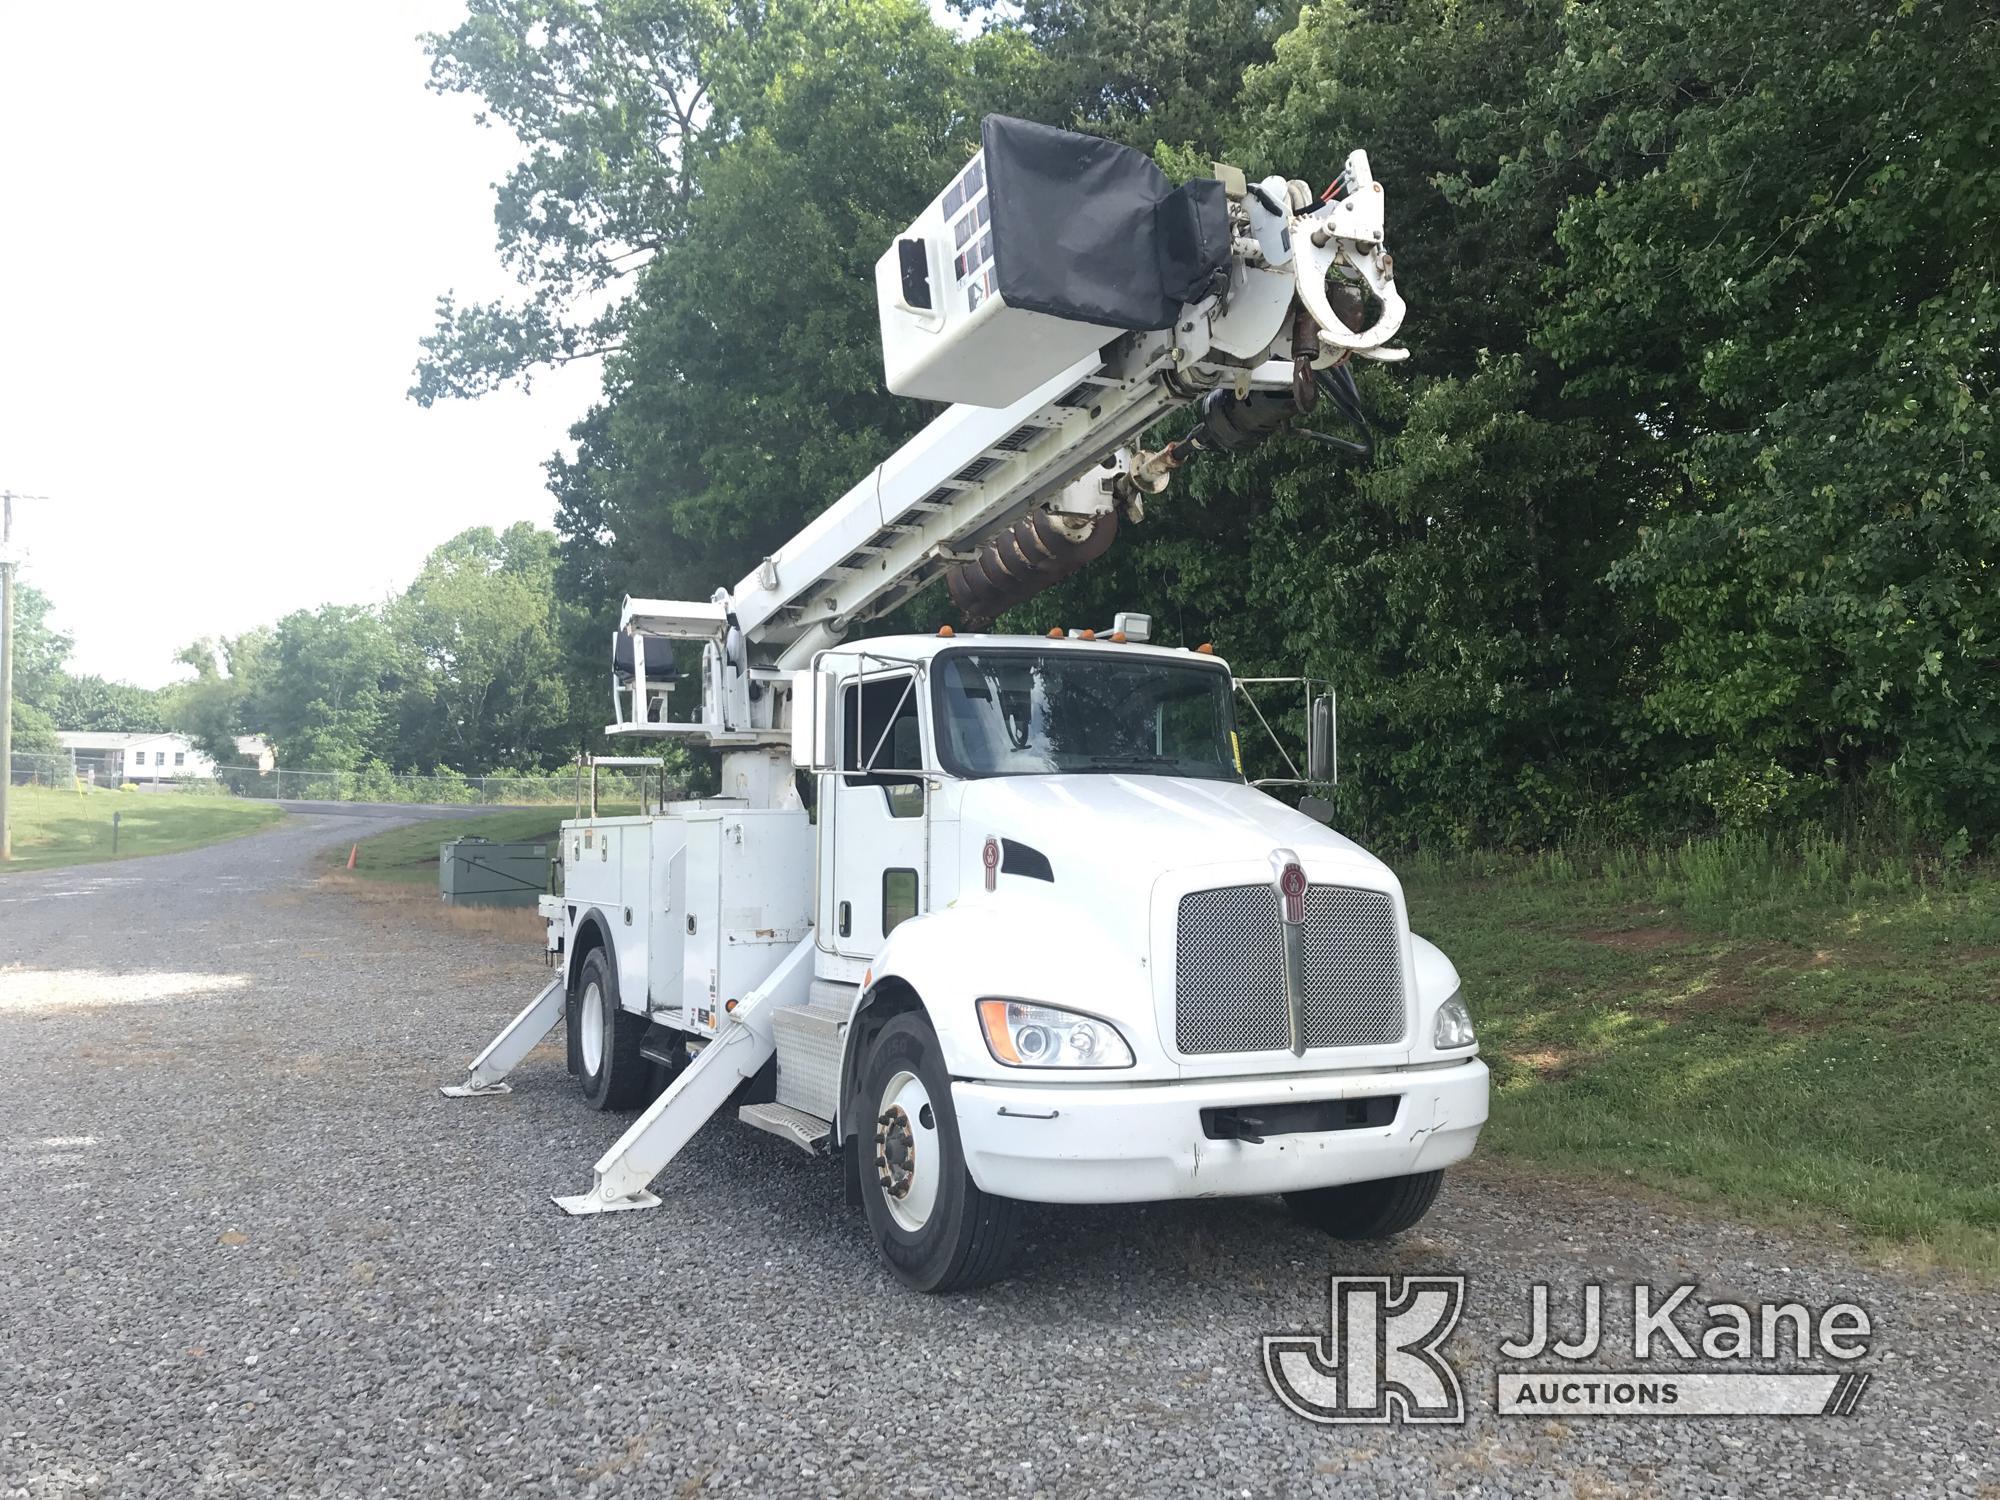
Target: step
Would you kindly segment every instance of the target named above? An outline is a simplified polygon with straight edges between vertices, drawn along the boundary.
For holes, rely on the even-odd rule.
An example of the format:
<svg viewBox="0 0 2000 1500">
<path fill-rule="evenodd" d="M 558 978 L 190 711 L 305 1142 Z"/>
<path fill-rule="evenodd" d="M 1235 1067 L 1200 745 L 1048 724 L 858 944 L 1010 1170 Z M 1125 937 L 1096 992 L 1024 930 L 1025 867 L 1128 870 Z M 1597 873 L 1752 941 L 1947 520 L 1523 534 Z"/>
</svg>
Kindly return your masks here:
<svg viewBox="0 0 2000 1500">
<path fill-rule="evenodd" d="M 791 1142 L 810 1154 L 820 1154 L 831 1133 L 831 1121 L 777 1102 L 741 1106 L 737 1116 L 742 1122 Z"/>
<path fill-rule="evenodd" d="M 683 1050 L 687 1039 L 683 1033 L 673 1026 L 665 1025 L 656 1018 L 650 1025 L 639 1046 L 640 1055 L 658 1064 L 669 1067 L 677 1067 L 686 1060 L 687 1055 Z"/>
<path fill-rule="evenodd" d="M 837 1113 L 840 1074 L 848 1012 L 844 1005 L 808 1005 L 779 1008 L 772 1013 L 772 1025 L 777 1057 L 777 1102 L 829 1120 Z"/>
</svg>

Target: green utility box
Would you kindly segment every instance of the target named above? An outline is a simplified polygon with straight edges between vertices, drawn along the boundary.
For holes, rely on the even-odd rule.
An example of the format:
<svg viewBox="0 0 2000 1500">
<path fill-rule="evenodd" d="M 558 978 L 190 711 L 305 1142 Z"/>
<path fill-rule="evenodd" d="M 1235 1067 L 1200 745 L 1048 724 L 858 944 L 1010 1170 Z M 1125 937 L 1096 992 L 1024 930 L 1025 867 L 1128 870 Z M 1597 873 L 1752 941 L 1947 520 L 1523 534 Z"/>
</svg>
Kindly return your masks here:
<svg viewBox="0 0 2000 1500">
<path fill-rule="evenodd" d="M 494 842 L 478 836 L 469 836 L 440 845 L 440 898 L 451 904 L 533 907 L 550 886 L 550 845 L 546 842 Z"/>
</svg>

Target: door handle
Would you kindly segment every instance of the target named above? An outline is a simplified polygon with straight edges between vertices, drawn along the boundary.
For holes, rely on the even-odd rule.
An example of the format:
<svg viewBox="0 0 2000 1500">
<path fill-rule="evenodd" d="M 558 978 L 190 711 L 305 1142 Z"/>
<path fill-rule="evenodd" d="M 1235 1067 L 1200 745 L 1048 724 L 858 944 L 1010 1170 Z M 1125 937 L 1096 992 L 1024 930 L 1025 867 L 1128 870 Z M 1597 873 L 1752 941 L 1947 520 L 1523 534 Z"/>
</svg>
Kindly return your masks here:
<svg viewBox="0 0 2000 1500">
<path fill-rule="evenodd" d="M 851 901 L 841 901 L 838 905 L 838 932 L 841 937 L 851 936 L 852 920 L 852 914 Z"/>
</svg>

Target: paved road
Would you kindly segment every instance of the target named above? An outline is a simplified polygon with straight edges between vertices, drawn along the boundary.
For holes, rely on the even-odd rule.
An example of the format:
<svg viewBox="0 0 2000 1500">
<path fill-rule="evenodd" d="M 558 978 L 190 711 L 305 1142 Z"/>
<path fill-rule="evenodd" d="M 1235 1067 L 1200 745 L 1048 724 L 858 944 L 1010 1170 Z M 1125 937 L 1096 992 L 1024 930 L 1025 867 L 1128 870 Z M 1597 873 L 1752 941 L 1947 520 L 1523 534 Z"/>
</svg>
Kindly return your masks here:
<svg viewBox="0 0 2000 1500">
<path fill-rule="evenodd" d="M 1274 1200 L 1089 1211 L 1035 1210 L 1018 1274 L 980 1295 L 939 1301 L 905 1293 L 879 1270 L 830 1168 L 732 1123 L 714 1123 L 662 1179 L 663 1211 L 569 1221 L 546 1198 L 587 1185 L 589 1163 L 622 1127 L 583 1108 L 551 1053 L 537 1054 L 508 1098 L 451 1102 L 434 1090 L 540 982 L 533 947 L 312 889 L 311 851 L 382 826 L 342 813 L 184 855 L 0 878 L 0 1496 L 693 1495 L 697 1493 L 1132 1494 L 1999 1494 L 1993 1368 L 2000 1299 L 1941 1280 L 1867 1270 L 1831 1247 L 1594 1193 L 1530 1185 L 1488 1169 L 1457 1178 L 1419 1234 L 1393 1247 L 1334 1247 L 1289 1223 Z M 1854 1418 L 1744 1421 L 1502 1418 L 1492 1413 L 1496 1344 L 1523 1325 L 1527 1285 L 1693 1280 L 1704 1295 L 1861 1301 L 1875 1315 L 1874 1380 Z M 1460 1427 L 1316 1427 L 1280 1409 L 1258 1375 L 1261 1333 L 1324 1327 L 1328 1272 L 1465 1274 L 1467 1314 L 1446 1348 L 1463 1372 L 1472 1420 Z"/>
</svg>

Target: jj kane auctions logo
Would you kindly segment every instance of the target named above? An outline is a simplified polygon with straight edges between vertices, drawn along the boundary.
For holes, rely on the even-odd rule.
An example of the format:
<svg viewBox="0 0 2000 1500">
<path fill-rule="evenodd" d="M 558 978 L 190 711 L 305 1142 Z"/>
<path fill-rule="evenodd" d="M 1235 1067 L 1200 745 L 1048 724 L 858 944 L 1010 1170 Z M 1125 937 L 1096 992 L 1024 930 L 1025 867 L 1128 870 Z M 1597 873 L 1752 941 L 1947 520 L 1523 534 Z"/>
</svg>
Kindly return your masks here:
<svg viewBox="0 0 2000 1500">
<path fill-rule="evenodd" d="M 1604 1370 L 1606 1287 L 1592 1282 L 1580 1288 L 1574 1336 L 1560 1337 L 1553 1328 L 1549 1285 L 1531 1286 L 1528 1332 L 1500 1343 L 1494 1408 L 1502 1415 L 1846 1416 L 1854 1413 L 1871 1375 L 1848 1367 L 1868 1354 L 1873 1325 L 1865 1309 L 1844 1301 L 1816 1311 L 1800 1303 L 1696 1303 L 1692 1284 L 1660 1292 L 1645 1284 L 1630 1286 L 1632 1370 Z M 1467 1413 L 1459 1372 L 1443 1351 L 1466 1305 L 1465 1277 L 1402 1277 L 1330 1277 L 1327 1333 L 1267 1335 L 1263 1340 L 1264 1373 L 1275 1395 L 1289 1410 L 1315 1423 L 1462 1423 Z M 1724 1366 L 1692 1371 L 1646 1363 L 1664 1358 Z M 1780 1363 L 1834 1365 L 1829 1369 L 1776 1368 Z"/>
</svg>

